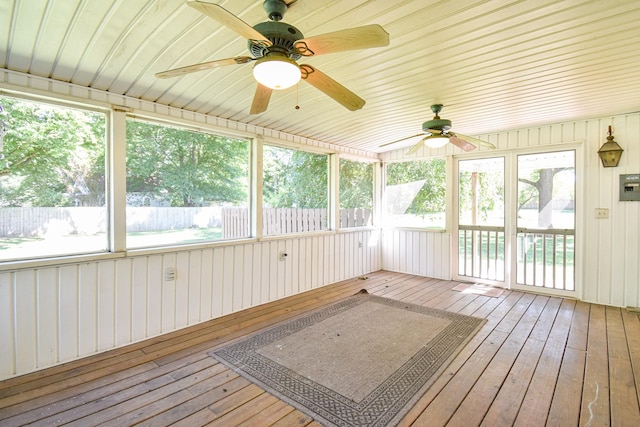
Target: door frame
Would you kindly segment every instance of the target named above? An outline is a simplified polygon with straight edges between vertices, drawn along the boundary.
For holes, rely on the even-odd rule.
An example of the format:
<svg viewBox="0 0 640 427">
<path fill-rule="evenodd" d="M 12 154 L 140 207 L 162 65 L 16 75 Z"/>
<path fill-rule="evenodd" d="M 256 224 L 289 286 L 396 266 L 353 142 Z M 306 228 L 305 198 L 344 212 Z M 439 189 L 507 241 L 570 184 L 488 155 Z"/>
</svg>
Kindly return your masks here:
<svg viewBox="0 0 640 427">
<path fill-rule="evenodd" d="M 505 240 L 504 281 L 500 281 L 472 278 L 476 282 L 511 289 L 529 291 L 558 296 L 582 299 L 583 265 L 584 251 L 583 247 L 584 211 L 585 198 L 583 173 L 584 169 L 583 143 L 577 142 L 567 143 L 524 148 L 504 151 L 473 153 L 466 153 L 452 156 L 451 169 L 451 186 L 452 190 L 450 223 L 452 232 L 452 276 L 453 280 L 469 281 L 470 277 L 458 275 L 459 245 L 458 241 L 459 229 L 459 161 L 504 157 L 504 200 L 505 206 L 504 218 Z M 565 151 L 573 151 L 575 155 L 575 164 L 574 237 L 575 241 L 574 250 L 574 291 L 568 291 L 524 285 L 518 285 L 516 272 L 517 264 L 516 252 L 517 248 L 517 209 L 515 205 L 517 198 L 517 164 L 519 155 Z"/>
</svg>

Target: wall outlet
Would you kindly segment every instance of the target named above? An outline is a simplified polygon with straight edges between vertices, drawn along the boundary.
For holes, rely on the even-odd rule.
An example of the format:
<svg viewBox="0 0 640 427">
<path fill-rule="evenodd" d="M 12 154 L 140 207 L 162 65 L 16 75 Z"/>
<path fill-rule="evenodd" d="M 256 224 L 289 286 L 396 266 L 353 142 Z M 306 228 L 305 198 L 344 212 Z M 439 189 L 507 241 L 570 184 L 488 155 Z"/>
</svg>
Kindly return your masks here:
<svg viewBox="0 0 640 427">
<path fill-rule="evenodd" d="M 279 253 L 279 260 L 281 261 L 285 261 L 288 255 L 285 251 Z"/>
<path fill-rule="evenodd" d="M 596 208 L 595 211 L 595 218 L 600 219 L 605 219 L 609 217 L 609 209 L 605 208 Z"/>
<path fill-rule="evenodd" d="M 172 267 L 169 267 L 164 270 L 164 277 L 165 281 L 172 281 L 176 280 L 177 272 L 176 273 L 176 268 Z"/>
</svg>

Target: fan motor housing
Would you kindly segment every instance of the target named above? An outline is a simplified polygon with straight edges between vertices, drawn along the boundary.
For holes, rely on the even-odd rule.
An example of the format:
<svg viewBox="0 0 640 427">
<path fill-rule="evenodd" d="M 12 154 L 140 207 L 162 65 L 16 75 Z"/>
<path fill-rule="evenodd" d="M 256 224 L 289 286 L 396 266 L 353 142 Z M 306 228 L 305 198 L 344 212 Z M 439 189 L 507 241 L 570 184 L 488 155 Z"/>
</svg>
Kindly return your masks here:
<svg viewBox="0 0 640 427">
<path fill-rule="evenodd" d="M 423 122 L 422 127 L 423 131 L 427 132 L 431 129 L 438 130 L 442 132 L 446 132 L 450 130 L 452 126 L 451 121 L 446 119 L 439 119 L 439 118 Z"/>
<path fill-rule="evenodd" d="M 295 51 L 294 44 L 296 41 L 304 38 L 301 32 L 295 27 L 289 24 L 282 22 L 270 21 L 257 24 L 253 28 L 270 40 L 274 45 L 267 47 L 249 40 L 248 43 L 248 49 L 255 58 L 261 58 L 271 51 L 277 51 L 286 54 L 290 59 L 297 60 L 302 56 Z"/>
</svg>

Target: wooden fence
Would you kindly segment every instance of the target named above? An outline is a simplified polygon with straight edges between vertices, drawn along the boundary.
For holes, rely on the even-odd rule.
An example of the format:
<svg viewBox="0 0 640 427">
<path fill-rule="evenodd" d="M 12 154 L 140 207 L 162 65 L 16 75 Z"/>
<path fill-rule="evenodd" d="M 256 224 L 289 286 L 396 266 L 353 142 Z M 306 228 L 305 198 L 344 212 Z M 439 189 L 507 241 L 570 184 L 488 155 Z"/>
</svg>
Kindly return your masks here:
<svg viewBox="0 0 640 427">
<path fill-rule="evenodd" d="M 262 211 L 263 235 L 274 235 L 314 231 L 327 230 L 327 209 L 278 208 L 267 208 Z M 237 207 L 224 207 L 222 210 L 223 238 L 227 239 L 247 237 L 251 234 L 248 228 L 249 220 L 249 213 L 247 208 Z M 346 228 L 370 225 L 371 209 L 340 209 L 339 228 Z"/>
<path fill-rule="evenodd" d="M 25 237 L 41 236 L 53 233 L 59 235 L 89 235 L 106 232 L 106 207 L 50 207 L 0 208 L 0 238 Z M 160 231 L 174 229 L 222 227 L 223 239 L 248 237 L 250 235 L 248 209 L 243 207 L 127 207 L 126 218 L 127 232 Z M 263 210 L 263 235 L 273 235 L 324 230 L 327 229 L 327 209 L 268 208 Z M 339 228 L 346 228 L 370 225 L 371 209 L 341 209 L 340 214 Z"/>
<path fill-rule="evenodd" d="M 107 211 L 105 207 L 12 207 L 10 208 L 0 208 L 0 238 L 13 237 L 33 237 L 51 234 L 62 235 L 91 235 L 105 232 Z M 221 227 L 221 207 L 127 207 L 126 220 L 127 232 L 139 232 L 175 229 Z"/>
<path fill-rule="evenodd" d="M 106 209 L 102 207 L 6 207 L 0 209 L 0 238 L 29 237 L 48 235 L 69 235 L 73 234 L 84 235 L 90 235 L 106 232 Z"/>
</svg>

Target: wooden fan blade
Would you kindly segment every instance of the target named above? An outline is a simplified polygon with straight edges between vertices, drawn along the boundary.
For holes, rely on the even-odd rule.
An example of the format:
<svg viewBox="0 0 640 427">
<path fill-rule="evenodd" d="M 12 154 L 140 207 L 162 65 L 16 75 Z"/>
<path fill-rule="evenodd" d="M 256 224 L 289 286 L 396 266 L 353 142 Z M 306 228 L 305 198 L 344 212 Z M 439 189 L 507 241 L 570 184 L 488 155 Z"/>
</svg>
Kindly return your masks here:
<svg viewBox="0 0 640 427">
<path fill-rule="evenodd" d="M 475 145 L 479 145 L 492 149 L 496 149 L 495 145 L 489 142 L 476 138 L 473 137 L 460 134 L 454 134 L 454 136 L 456 136 L 465 140 Z"/>
<path fill-rule="evenodd" d="M 365 100 L 361 98 L 328 76 L 312 66 L 303 63 L 300 67 L 302 74 L 302 78 L 306 80 L 307 82 L 339 103 L 349 110 L 354 111 L 362 108 L 365 104 Z"/>
<path fill-rule="evenodd" d="M 187 5 L 193 8 L 199 12 L 211 18 L 245 38 L 259 43 L 265 46 L 271 46 L 272 42 L 258 31 L 235 15 L 218 5 L 196 0 L 187 1 Z"/>
<path fill-rule="evenodd" d="M 250 111 L 250 114 L 259 114 L 267 110 L 271 95 L 272 95 L 272 89 L 269 88 L 258 83 Z"/>
<path fill-rule="evenodd" d="M 425 137 L 421 139 L 421 140 L 410 149 L 406 152 L 406 155 L 411 155 L 415 153 L 423 146 L 425 141 L 428 137 L 428 136 Z"/>
<path fill-rule="evenodd" d="M 418 134 L 406 137 L 393 141 L 381 145 L 378 147 L 383 147 L 394 144 L 400 142 L 410 139 L 420 136 L 424 136 L 424 133 L 420 133 Z"/>
<path fill-rule="evenodd" d="M 466 152 L 472 151 L 477 147 L 466 140 L 461 138 L 458 136 L 454 135 L 450 135 L 449 140 L 450 143 L 456 146 Z"/>
<path fill-rule="evenodd" d="M 387 46 L 389 43 L 389 35 L 380 25 L 374 24 L 324 34 L 299 40 L 294 43 L 295 48 L 302 56 L 307 56 L 369 48 Z"/>
<path fill-rule="evenodd" d="M 254 60 L 254 58 L 244 56 L 240 57 L 230 58 L 220 60 L 216 60 L 208 62 L 186 66 L 161 72 L 155 74 L 155 77 L 160 78 L 165 78 L 174 77 L 186 74 L 215 68 L 230 65 L 243 64 Z"/>
</svg>

